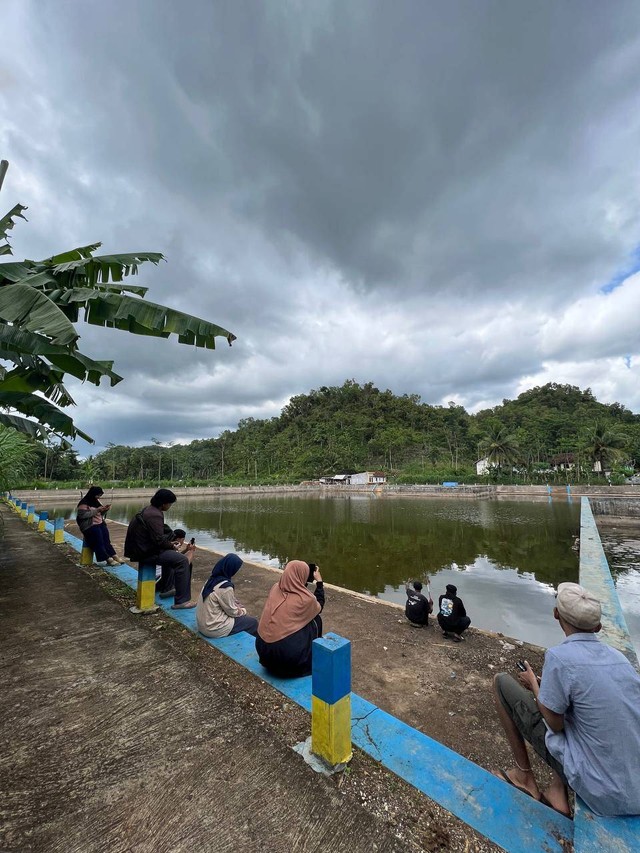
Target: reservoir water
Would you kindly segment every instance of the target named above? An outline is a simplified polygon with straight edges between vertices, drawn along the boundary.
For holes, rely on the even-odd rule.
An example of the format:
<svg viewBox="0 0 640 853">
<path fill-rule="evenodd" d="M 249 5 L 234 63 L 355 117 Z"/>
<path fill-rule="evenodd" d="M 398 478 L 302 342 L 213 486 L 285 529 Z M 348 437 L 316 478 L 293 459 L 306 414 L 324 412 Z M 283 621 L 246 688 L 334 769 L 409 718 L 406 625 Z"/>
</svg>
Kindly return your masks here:
<svg viewBox="0 0 640 853">
<path fill-rule="evenodd" d="M 429 580 L 434 601 L 448 583 L 455 583 L 475 626 L 548 647 L 563 639 L 552 613 L 555 587 L 562 581 L 578 581 L 578 553 L 571 548 L 579 531 L 580 502 L 544 501 L 390 498 L 360 494 L 207 496 L 179 500 L 166 518 L 168 525 L 184 528 L 200 545 L 222 553 L 237 551 L 242 557 L 281 567 L 290 559 L 299 558 L 320 564 L 325 581 L 404 604 L 404 582 L 409 579 Z M 625 612 L 634 640 L 640 645 L 640 574 L 633 539 L 616 537 L 615 532 L 603 537 Z M 109 518 L 126 523 L 141 507 L 141 503 L 114 502 Z M 75 516 L 74 506 L 50 506 L 55 515 Z"/>
</svg>

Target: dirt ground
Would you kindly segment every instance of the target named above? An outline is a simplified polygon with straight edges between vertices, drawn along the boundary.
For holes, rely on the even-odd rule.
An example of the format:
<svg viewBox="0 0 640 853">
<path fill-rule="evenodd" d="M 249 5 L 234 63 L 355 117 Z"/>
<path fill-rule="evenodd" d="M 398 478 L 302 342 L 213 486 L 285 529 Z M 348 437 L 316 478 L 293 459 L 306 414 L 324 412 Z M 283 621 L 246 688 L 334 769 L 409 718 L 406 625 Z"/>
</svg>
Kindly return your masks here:
<svg viewBox="0 0 640 853">
<path fill-rule="evenodd" d="M 544 652 L 538 647 L 472 628 L 466 632 L 467 641 L 458 644 L 444 638 L 434 618 L 427 629 L 412 627 L 404 617 L 404 609 L 394 604 L 326 584 L 326 602 L 323 614 L 324 632 L 332 631 L 352 641 L 352 689 L 367 700 L 489 770 L 511 766 L 508 751 L 495 714 L 491 691 L 493 674 L 503 671 L 516 673 L 516 661 L 526 657 L 536 672 L 541 672 Z M 245 563 L 234 580 L 238 597 L 249 614 L 259 617 L 270 587 L 280 576 L 279 570 L 253 563 Z M 219 555 L 198 548 L 193 563 L 192 597 L 196 598 Z M 111 524 L 112 541 L 120 554 L 126 529 L 125 525 Z M 67 529 L 74 534 L 75 523 L 70 522 Z"/>
</svg>

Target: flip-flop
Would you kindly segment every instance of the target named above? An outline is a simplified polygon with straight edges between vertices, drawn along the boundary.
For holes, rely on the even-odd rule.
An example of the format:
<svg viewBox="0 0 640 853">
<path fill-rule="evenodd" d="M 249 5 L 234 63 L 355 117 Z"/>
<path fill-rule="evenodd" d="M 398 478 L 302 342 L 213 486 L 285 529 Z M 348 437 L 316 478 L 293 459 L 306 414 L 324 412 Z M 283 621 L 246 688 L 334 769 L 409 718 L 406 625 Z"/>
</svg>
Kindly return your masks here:
<svg viewBox="0 0 640 853">
<path fill-rule="evenodd" d="M 559 809 L 552 805 L 550 801 L 548 800 L 544 794 L 541 794 L 540 801 L 542 804 L 554 810 L 563 816 L 571 820 L 573 819 L 570 811 L 567 813 Z"/>
<path fill-rule="evenodd" d="M 515 782 L 508 776 L 506 772 L 500 769 L 494 773 L 497 777 L 506 782 L 518 790 L 522 793 L 530 797 L 536 801 L 540 801 L 535 797 L 525 788 L 519 785 Z"/>
</svg>

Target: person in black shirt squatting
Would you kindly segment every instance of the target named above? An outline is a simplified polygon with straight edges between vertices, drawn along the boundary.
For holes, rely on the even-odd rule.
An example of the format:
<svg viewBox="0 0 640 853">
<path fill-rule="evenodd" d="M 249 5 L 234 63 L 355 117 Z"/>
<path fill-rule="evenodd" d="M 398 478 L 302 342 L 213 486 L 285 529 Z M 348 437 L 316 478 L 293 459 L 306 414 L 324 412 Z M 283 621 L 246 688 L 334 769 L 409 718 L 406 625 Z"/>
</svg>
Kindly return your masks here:
<svg viewBox="0 0 640 853">
<path fill-rule="evenodd" d="M 418 581 L 407 582 L 406 587 L 407 600 L 405 610 L 405 616 L 413 626 L 419 627 L 428 626 L 428 616 L 433 610 L 433 600 L 427 598 L 422 592 L 423 587 L 422 583 Z"/>
<path fill-rule="evenodd" d="M 439 597 L 439 611 L 437 615 L 438 622 L 442 630 L 445 637 L 452 639 L 457 643 L 465 639 L 462 634 L 470 625 L 470 619 L 467 615 L 462 601 L 457 595 L 457 587 L 452 584 L 447 584 L 445 593 Z"/>
</svg>

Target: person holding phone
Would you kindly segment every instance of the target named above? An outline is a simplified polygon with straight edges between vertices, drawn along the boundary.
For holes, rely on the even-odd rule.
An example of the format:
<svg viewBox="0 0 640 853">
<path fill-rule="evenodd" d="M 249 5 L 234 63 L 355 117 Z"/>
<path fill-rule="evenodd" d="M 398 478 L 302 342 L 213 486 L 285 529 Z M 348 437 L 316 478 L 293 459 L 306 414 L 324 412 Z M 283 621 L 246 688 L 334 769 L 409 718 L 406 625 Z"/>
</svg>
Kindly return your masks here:
<svg viewBox="0 0 640 853">
<path fill-rule="evenodd" d="M 494 696 L 497 712 L 514 759 L 515 767 L 495 772 L 503 781 L 566 816 L 570 816 L 567 785 L 598 815 L 639 815 L 640 808 L 640 676 L 621 652 L 599 641 L 596 635 L 601 630 L 601 603 L 591 592 L 576 583 L 561 583 L 558 587 L 553 614 L 565 636 L 561 643 L 547 649 L 541 677 L 536 675 L 527 661 L 519 661 L 517 681 L 511 674 L 499 673 L 494 677 Z M 527 742 L 551 769 L 552 782 L 543 792 L 538 787 L 526 746 Z"/>
<path fill-rule="evenodd" d="M 103 489 L 98 486 L 92 486 L 80 500 L 77 506 L 76 522 L 83 536 L 86 545 L 92 549 L 98 562 L 106 562 L 109 566 L 121 565 L 124 561 L 119 558 L 111 542 L 108 527 L 105 516 L 111 505 L 102 505 L 99 499 L 104 493 Z"/>
<path fill-rule="evenodd" d="M 298 677 L 311 673 L 312 641 L 322 636 L 322 620 L 320 615 L 325 603 L 323 580 L 318 566 L 295 559 L 287 564 L 278 582 L 271 589 L 260 619 L 256 641 L 256 648 L 261 665 L 274 675 L 281 677 Z M 315 581 L 314 592 L 307 590 L 307 583 Z"/>
<path fill-rule="evenodd" d="M 219 560 L 215 565 L 209 578 L 201 591 L 196 608 L 196 622 L 199 632 L 210 638 L 219 638 L 242 632 L 255 636 L 258 623 L 256 618 L 247 615 L 247 611 L 236 598 L 233 578 L 243 565 L 242 559 L 236 554 L 231 553 Z"/>
</svg>

